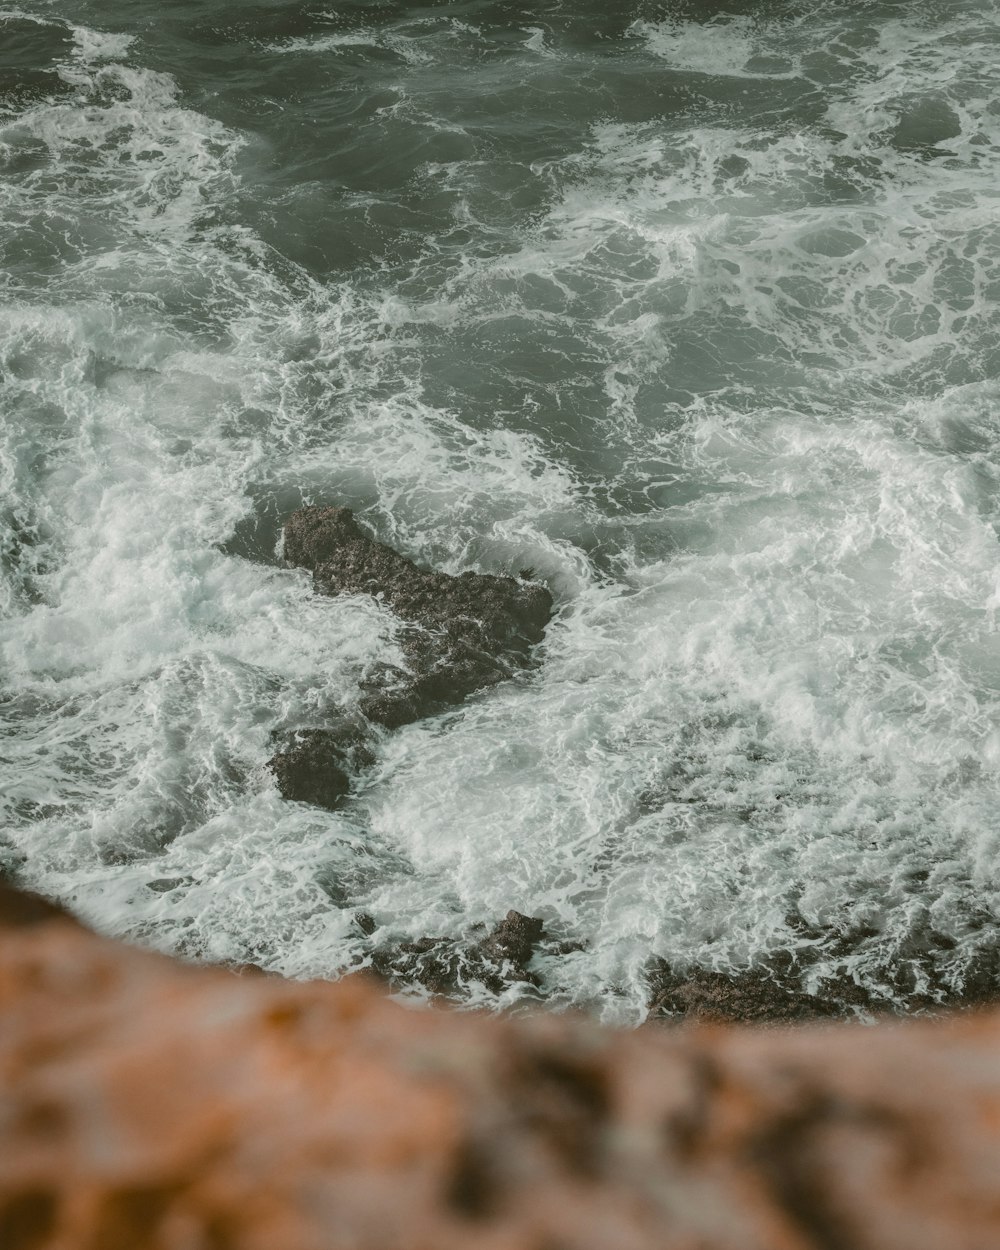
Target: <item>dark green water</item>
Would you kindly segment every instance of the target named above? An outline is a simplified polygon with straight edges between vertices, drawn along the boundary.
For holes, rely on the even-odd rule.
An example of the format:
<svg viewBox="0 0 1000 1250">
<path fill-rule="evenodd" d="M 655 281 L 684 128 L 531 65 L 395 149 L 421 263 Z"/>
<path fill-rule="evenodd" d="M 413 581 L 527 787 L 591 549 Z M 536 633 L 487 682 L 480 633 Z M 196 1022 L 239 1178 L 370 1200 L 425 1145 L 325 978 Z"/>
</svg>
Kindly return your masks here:
<svg viewBox="0 0 1000 1250">
<path fill-rule="evenodd" d="M 334 975 L 372 949 L 352 920 L 359 909 L 376 917 L 376 940 L 465 934 L 517 907 L 585 949 L 537 960 L 545 1000 L 638 1019 L 651 957 L 728 968 L 818 940 L 818 970 L 915 993 L 928 972 L 953 990 L 997 945 L 1000 801 L 997 375 L 1000 364 L 1000 9 L 990 0 L 965 3 L 350 4 L 67 3 L 0 8 L 0 761 L 3 857 L 105 930 L 199 957 L 252 960 L 291 975 Z M 301 502 L 345 502 L 399 549 L 450 570 L 536 568 L 560 602 L 538 674 L 393 736 L 352 802 L 337 814 L 280 802 L 265 768 L 273 730 L 315 723 L 356 698 L 359 676 L 394 654 L 393 622 L 368 601 L 314 601 L 306 578 L 277 559 L 280 521 Z"/>
</svg>

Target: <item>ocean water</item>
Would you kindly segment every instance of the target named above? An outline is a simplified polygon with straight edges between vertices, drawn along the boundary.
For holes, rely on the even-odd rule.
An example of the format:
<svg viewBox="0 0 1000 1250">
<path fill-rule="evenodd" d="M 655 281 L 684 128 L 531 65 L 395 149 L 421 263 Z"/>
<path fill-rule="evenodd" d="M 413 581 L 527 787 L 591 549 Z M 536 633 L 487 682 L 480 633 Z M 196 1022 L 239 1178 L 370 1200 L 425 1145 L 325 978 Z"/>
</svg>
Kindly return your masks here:
<svg viewBox="0 0 1000 1250">
<path fill-rule="evenodd" d="M 956 991 L 1000 939 L 1000 6 L 993 0 L 518 1 L 28 0 L 0 8 L 0 861 L 105 932 L 191 958 L 255 963 L 290 977 L 335 977 L 369 959 L 374 942 L 477 935 L 511 908 L 543 917 L 554 939 L 582 949 L 538 954 L 539 987 L 469 988 L 470 1003 L 581 1005 L 613 1021 L 643 1019 L 650 960 L 728 970 L 808 947 L 814 985 L 829 974 L 882 988 L 904 968 Z M 534 672 L 387 737 L 348 805 L 334 813 L 281 801 L 265 766 L 275 731 L 313 724 L 357 699 L 358 678 L 395 653 L 394 621 L 371 600 L 314 598 L 307 575 L 280 562 L 280 522 L 302 502 L 350 505 L 377 536 L 420 561 L 454 572 L 536 569 L 559 607 Z M 358 910 L 375 918 L 374 940 L 357 930 Z"/>
</svg>

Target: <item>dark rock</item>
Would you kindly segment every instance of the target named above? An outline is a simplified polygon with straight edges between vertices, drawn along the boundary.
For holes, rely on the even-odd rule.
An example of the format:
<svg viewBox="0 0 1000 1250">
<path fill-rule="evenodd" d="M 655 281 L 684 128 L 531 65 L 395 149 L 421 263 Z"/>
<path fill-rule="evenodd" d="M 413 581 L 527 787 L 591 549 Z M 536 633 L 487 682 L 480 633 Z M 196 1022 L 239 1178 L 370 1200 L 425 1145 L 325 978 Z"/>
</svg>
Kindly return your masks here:
<svg viewBox="0 0 1000 1250">
<path fill-rule="evenodd" d="M 372 722 L 390 730 L 395 729 L 421 718 L 423 705 L 417 695 L 408 690 L 375 690 L 359 699 L 359 709 Z"/>
<path fill-rule="evenodd" d="M 472 964 L 479 969 L 479 979 L 494 993 L 499 993 L 509 984 L 516 982 L 536 983 L 536 978 L 526 967 L 544 933 L 544 923 L 539 919 L 525 916 L 512 909 L 489 935 L 474 947 L 472 953 Z"/>
<path fill-rule="evenodd" d="M 697 968 L 681 974 L 674 972 L 668 964 L 661 962 L 655 966 L 651 975 L 650 1018 L 683 1018 L 701 1021 L 725 1021 L 759 1025 L 828 1018 L 842 1014 L 838 1007 L 825 999 L 805 993 L 791 975 L 766 965 L 728 974 Z"/>
<path fill-rule="evenodd" d="M 312 570 L 315 590 L 323 595 L 370 594 L 396 613 L 406 625 L 398 638 L 407 668 L 385 668 L 363 685 L 358 707 L 368 722 L 392 730 L 461 702 L 471 693 L 499 683 L 530 663 L 530 648 L 542 639 L 553 607 L 550 593 L 542 586 L 517 578 L 469 572 L 456 576 L 421 569 L 409 559 L 365 534 L 348 508 L 307 506 L 293 513 L 284 526 L 284 554 L 286 561 Z M 349 792 L 352 772 L 373 762 L 363 729 L 348 721 L 345 726 L 304 730 L 269 763 L 284 797 L 335 809 Z"/>
<path fill-rule="evenodd" d="M 433 994 L 449 996 L 457 994 L 461 988 L 463 958 L 457 941 L 442 937 L 425 937 L 415 941 L 398 943 L 378 948 L 373 952 L 371 966 L 374 972 L 391 985 L 402 987 L 408 984 L 419 983 Z"/>
<path fill-rule="evenodd" d="M 656 961 L 650 969 L 650 1018 L 687 1018 L 763 1024 L 820 1019 L 939 1013 L 946 1009 L 968 1010 L 1000 1003 L 1000 951 L 987 947 L 965 970 L 960 983 L 944 978 L 938 963 L 949 942 L 935 932 L 924 933 L 886 959 L 870 982 L 862 985 L 846 972 L 819 978 L 813 994 L 803 988 L 804 975 L 822 958 L 848 960 L 864 943 L 878 936 L 872 929 L 858 929 L 847 933 L 828 935 L 825 945 L 808 946 L 797 952 L 779 952 L 751 967 L 727 974 L 696 967 L 679 974 L 666 961 Z M 824 936 L 818 929 L 809 933 L 814 939 Z"/>
<path fill-rule="evenodd" d="M 374 759 L 365 731 L 354 722 L 345 721 L 332 728 L 302 729 L 295 734 L 285 750 L 275 755 L 269 762 L 282 796 L 287 799 L 310 803 L 334 810 L 349 792 L 352 773 L 373 763 Z"/>
<path fill-rule="evenodd" d="M 169 893 L 175 889 L 189 886 L 193 884 L 195 879 L 189 875 L 179 877 L 170 877 L 156 878 L 146 882 L 146 888 L 154 893 L 162 894 Z"/>
<path fill-rule="evenodd" d="M 512 911 L 484 939 L 472 945 L 443 937 L 425 937 L 416 941 L 393 944 L 375 951 L 372 957 L 372 968 L 391 984 L 402 985 L 417 982 L 436 995 L 457 995 L 468 982 L 479 981 L 497 995 L 511 984 L 519 982 L 535 984 L 535 978 L 526 967 L 544 933 L 543 921 Z"/>
<path fill-rule="evenodd" d="M 288 563 L 314 570 L 317 565 L 334 556 L 343 543 L 365 538 L 349 509 L 332 507 L 304 507 L 291 514 L 284 526 L 284 558 Z"/>
<path fill-rule="evenodd" d="M 421 569 L 409 559 L 365 534 L 347 508 L 313 507 L 297 510 L 285 524 L 285 560 L 313 570 L 314 587 L 319 594 L 368 594 L 377 598 L 406 622 L 419 628 L 404 631 L 399 641 L 409 668 L 367 686 L 359 706 L 369 720 L 392 729 L 463 700 L 469 694 L 503 680 L 527 664 L 530 647 L 541 641 L 552 612 L 552 597 L 545 587 L 516 578 L 470 572 L 456 576 Z"/>
<path fill-rule="evenodd" d="M 393 729 L 461 702 L 470 694 L 497 684 L 513 675 L 513 667 L 502 660 L 479 651 L 473 651 L 460 641 L 450 645 L 440 638 L 403 637 L 402 648 L 410 664 L 410 672 L 397 674 L 395 683 L 381 688 L 373 683 L 367 684 L 358 707 L 368 719 L 388 729 Z"/>
<path fill-rule="evenodd" d="M 323 594 L 368 593 L 379 598 L 405 619 L 429 627 L 452 628 L 458 637 L 466 637 L 468 626 L 458 625 L 463 619 L 476 625 L 474 636 L 495 647 L 540 642 L 552 610 L 551 596 L 544 587 L 511 577 L 467 572 L 457 576 L 419 569 L 411 560 L 363 533 L 348 508 L 301 508 L 290 517 L 285 527 L 285 559 L 314 571 L 316 589 Z"/>
<path fill-rule="evenodd" d="M 507 964 L 519 972 L 523 973 L 544 933 L 544 924 L 540 919 L 523 915 L 511 909 L 504 919 L 476 948 L 480 957 L 501 966 Z"/>
</svg>

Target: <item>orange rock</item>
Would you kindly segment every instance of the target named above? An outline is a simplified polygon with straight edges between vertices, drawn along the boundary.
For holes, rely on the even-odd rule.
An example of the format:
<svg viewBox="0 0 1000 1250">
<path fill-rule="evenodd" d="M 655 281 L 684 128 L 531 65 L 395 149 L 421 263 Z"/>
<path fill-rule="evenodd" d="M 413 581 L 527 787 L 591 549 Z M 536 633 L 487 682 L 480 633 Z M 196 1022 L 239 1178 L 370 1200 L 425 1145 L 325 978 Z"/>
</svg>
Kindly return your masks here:
<svg viewBox="0 0 1000 1250">
<path fill-rule="evenodd" d="M 185 965 L 96 937 L 57 912 L 0 890 L 0 1247 L 7 1250 L 903 1250 L 989 1250 L 1000 1245 L 1000 1015 L 879 1026 L 829 1025 L 761 1031 L 716 1027 L 617 1033 L 568 1017 L 505 1018 L 400 1007 L 359 976 L 336 983 L 295 984 Z"/>
</svg>

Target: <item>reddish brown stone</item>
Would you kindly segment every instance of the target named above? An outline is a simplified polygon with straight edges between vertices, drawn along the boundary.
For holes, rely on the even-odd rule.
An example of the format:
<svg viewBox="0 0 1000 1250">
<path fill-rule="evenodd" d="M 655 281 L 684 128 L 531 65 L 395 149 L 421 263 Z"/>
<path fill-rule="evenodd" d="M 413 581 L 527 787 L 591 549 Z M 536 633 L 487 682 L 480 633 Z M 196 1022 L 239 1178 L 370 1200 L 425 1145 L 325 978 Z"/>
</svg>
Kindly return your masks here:
<svg viewBox="0 0 1000 1250">
<path fill-rule="evenodd" d="M 969 1014 L 957 1019 L 878 1025 L 814 1025 L 762 1031 L 719 1026 L 618 1033 L 569 1017 L 506 1018 L 399 1007 L 361 978 L 303 985 L 191 967 L 104 940 L 57 918 L 0 930 L 0 1245 L 6 1250 L 478 1250 L 989 1250 L 1000 1244 L 1000 1016 Z"/>
<path fill-rule="evenodd" d="M 16 888 L 0 879 L 0 929 L 28 927 L 58 919 L 76 923 L 68 912 L 57 904 L 36 894 Z"/>
</svg>

